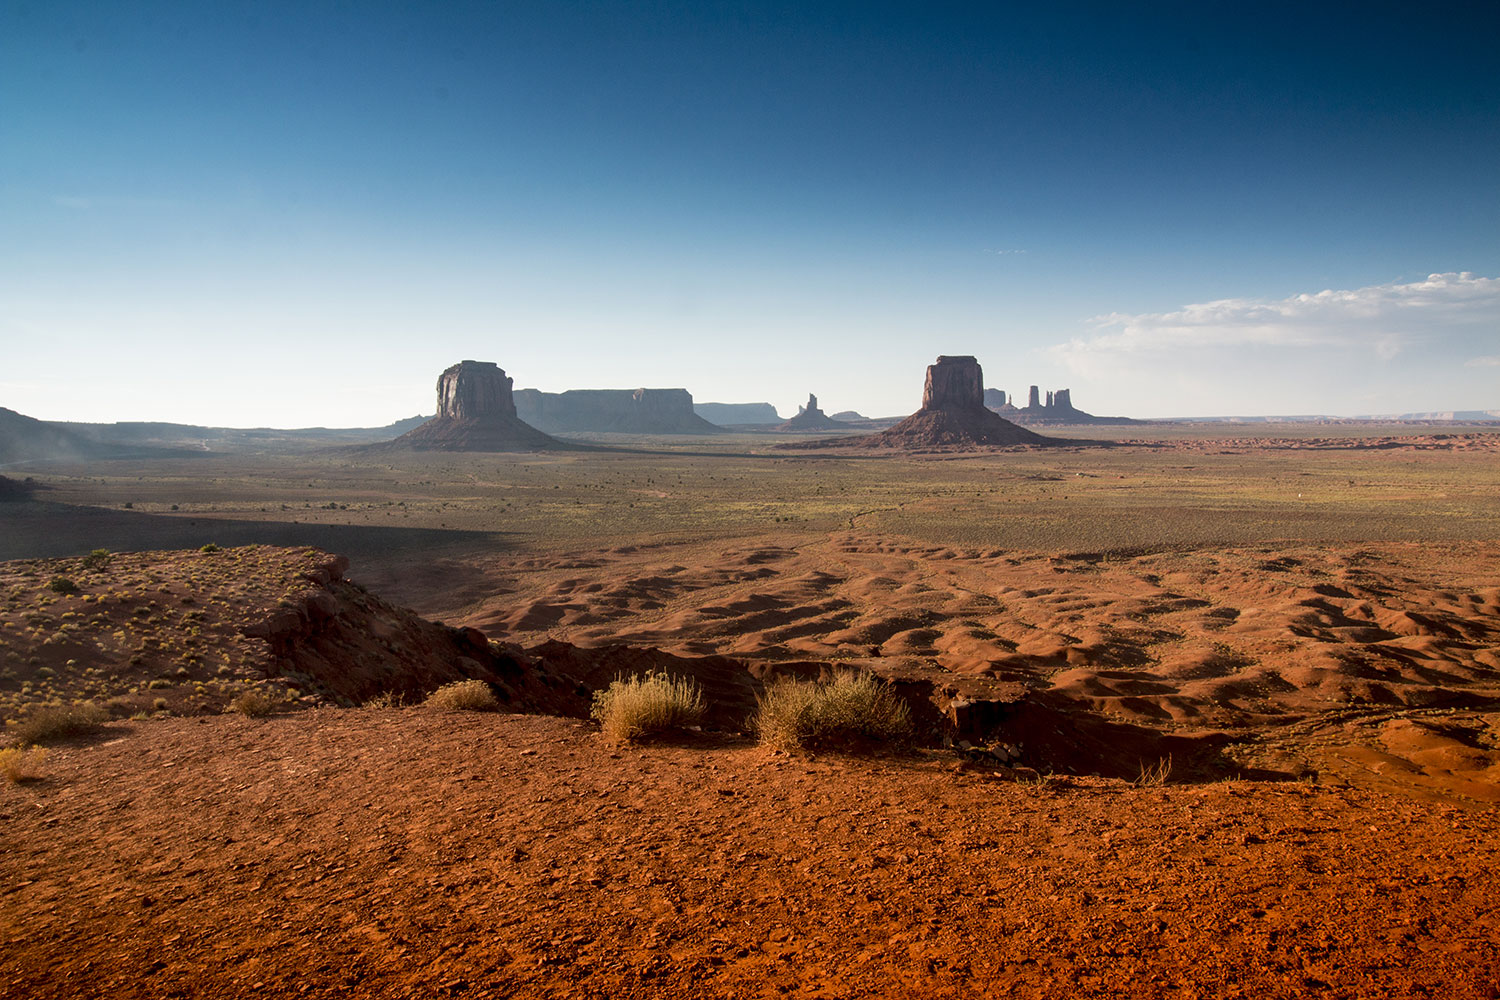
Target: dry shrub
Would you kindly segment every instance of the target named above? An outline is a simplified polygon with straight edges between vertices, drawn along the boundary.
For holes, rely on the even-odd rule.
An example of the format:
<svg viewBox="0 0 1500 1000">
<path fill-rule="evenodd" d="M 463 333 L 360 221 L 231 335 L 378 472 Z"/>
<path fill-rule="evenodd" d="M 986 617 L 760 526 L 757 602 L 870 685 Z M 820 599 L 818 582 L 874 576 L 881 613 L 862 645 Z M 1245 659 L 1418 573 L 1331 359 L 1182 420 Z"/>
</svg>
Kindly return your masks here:
<svg viewBox="0 0 1500 1000">
<path fill-rule="evenodd" d="M 909 706 L 882 680 L 870 673 L 840 673 L 828 684 L 793 681 L 779 681 L 769 686 L 759 700 L 759 711 L 754 723 L 763 743 L 784 750 L 814 747 L 837 747 L 859 742 L 879 742 L 904 745 L 910 742 L 913 732 Z"/>
<path fill-rule="evenodd" d="M 260 690 L 252 688 L 242 692 L 229 702 L 228 709 L 251 718 L 262 717 L 272 714 L 280 706 L 279 702 Z"/>
<path fill-rule="evenodd" d="M 12 783 L 19 784 L 39 780 L 41 776 L 40 765 L 46 760 L 47 750 L 40 748 L 25 749 L 8 748 L 0 751 L 0 775 Z"/>
<path fill-rule="evenodd" d="M 1167 783 L 1173 770 L 1172 758 L 1169 754 L 1166 758 L 1159 758 L 1156 764 L 1148 765 L 1143 762 L 1140 763 L 1140 773 L 1133 783 L 1138 787 L 1158 787 Z"/>
<path fill-rule="evenodd" d="M 88 734 L 110 719 L 110 713 L 105 709 L 90 702 L 81 705 L 63 706 L 46 706 L 36 710 L 12 731 L 19 745 L 25 745 L 55 741 Z"/>
<path fill-rule="evenodd" d="M 426 703 L 441 708 L 451 710 L 484 711 L 498 711 L 501 706 L 487 683 L 477 679 L 451 682 L 439 688 L 427 697 Z"/>
<path fill-rule="evenodd" d="M 387 690 L 362 702 L 360 707 L 375 709 L 387 709 L 404 707 L 405 703 L 404 696 L 397 692 Z"/>
<path fill-rule="evenodd" d="M 605 737 L 618 742 L 627 742 L 698 725 L 704 713 L 705 703 L 701 689 L 692 678 L 674 678 L 662 673 L 617 679 L 605 690 L 594 693 L 591 716 L 598 721 Z"/>
</svg>

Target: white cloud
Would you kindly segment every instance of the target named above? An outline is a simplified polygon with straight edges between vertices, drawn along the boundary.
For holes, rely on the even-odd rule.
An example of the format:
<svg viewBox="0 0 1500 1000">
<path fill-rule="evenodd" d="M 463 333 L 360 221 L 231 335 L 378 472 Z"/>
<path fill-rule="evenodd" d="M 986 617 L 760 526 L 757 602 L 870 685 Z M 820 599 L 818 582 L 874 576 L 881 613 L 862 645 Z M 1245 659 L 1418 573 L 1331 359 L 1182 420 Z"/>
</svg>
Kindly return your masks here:
<svg viewBox="0 0 1500 1000">
<path fill-rule="evenodd" d="M 1418 345 L 1427 350 L 1456 347 L 1482 331 L 1486 342 L 1500 334 L 1500 278 L 1475 277 L 1471 272 L 1432 274 L 1423 281 L 1301 294 L 1279 300 L 1227 299 L 1186 306 L 1170 313 L 1114 314 L 1094 318 L 1095 335 L 1052 347 L 1048 352 L 1075 373 L 1089 375 L 1128 361 L 1170 364 L 1206 353 L 1241 352 L 1249 348 L 1283 353 L 1317 349 L 1389 362 Z"/>
<path fill-rule="evenodd" d="M 1500 355 L 1491 355 L 1489 356 L 1481 356 L 1472 358 L 1464 362 L 1465 367 L 1473 368 L 1486 367 L 1500 367 Z"/>
</svg>

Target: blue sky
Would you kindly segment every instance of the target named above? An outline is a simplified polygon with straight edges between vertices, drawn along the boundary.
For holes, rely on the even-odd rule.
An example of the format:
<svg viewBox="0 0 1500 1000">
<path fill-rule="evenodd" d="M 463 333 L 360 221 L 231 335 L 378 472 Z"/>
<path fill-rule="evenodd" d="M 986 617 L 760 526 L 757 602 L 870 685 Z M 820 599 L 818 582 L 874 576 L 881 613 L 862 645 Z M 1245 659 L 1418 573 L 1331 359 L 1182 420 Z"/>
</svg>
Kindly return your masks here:
<svg viewBox="0 0 1500 1000">
<path fill-rule="evenodd" d="M 461 357 L 498 361 L 520 388 L 687 386 L 700 401 L 771 401 L 788 414 L 811 390 L 826 408 L 893 416 L 919 404 L 923 368 L 937 353 L 978 355 L 990 386 L 1068 388 L 1083 409 L 1140 416 L 1500 408 L 1500 13 L 1494 5 L 1268 4 L 1077 5 L 1049 12 L 1016 5 L 537 3 L 72 3 L 50 0 L 0 9 L 0 404 L 44 419 L 153 419 L 232 425 L 372 425 L 431 409 L 436 373 Z"/>
</svg>

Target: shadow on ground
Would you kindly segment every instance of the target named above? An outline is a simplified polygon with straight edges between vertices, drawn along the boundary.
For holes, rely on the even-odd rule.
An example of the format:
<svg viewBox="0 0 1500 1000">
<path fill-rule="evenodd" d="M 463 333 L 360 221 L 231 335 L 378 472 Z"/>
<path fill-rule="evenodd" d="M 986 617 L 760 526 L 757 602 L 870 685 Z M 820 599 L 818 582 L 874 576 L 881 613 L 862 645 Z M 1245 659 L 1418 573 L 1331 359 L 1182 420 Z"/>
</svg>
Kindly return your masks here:
<svg viewBox="0 0 1500 1000">
<path fill-rule="evenodd" d="M 0 505 L 0 560 L 78 556 L 99 548 L 120 551 L 195 548 L 210 542 L 223 546 L 258 544 L 282 546 L 311 546 L 350 557 L 356 564 L 364 560 L 388 560 L 455 549 L 497 551 L 511 548 L 504 532 L 303 523 L 163 515 L 43 501 L 29 501 Z"/>
</svg>

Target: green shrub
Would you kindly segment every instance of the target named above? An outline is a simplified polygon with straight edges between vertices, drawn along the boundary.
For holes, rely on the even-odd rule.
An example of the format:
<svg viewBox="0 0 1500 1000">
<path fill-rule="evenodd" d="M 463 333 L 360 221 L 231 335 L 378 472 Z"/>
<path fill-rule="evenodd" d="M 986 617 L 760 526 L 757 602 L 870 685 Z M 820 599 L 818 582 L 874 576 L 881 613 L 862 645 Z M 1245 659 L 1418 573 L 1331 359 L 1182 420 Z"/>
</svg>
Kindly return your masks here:
<svg viewBox="0 0 1500 1000">
<path fill-rule="evenodd" d="M 199 551 L 203 553 L 214 553 L 220 551 L 220 547 L 216 544 L 211 542 L 201 546 Z"/>
<path fill-rule="evenodd" d="M 108 566 L 112 558 L 112 554 L 108 549 L 98 548 L 82 559 L 81 564 L 83 568 L 91 570 L 103 569 Z"/>
<path fill-rule="evenodd" d="M 48 589 L 59 594 L 72 594 L 77 593 L 79 589 L 76 583 L 69 578 L 62 576 L 55 576 L 48 582 Z"/>
<path fill-rule="evenodd" d="M 910 742 L 913 733 L 909 707 L 884 681 L 871 673 L 840 673 L 828 684 L 793 681 L 779 681 L 769 686 L 760 699 L 755 725 L 763 743 L 784 750 L 817 747 L 838 747 L 860 742 L 880 742 L 904 745 Z"/>
<path fill-rule="evenodd" d="M 47 706 L 37 709 L 13 731 L 19 745 L 25 745 L 54 741 L 91 733 L 110 718 L 109 712 L 98 705 L 87 703 L 82 705 L 64 706 Z"/>
<path fill-rule="evenodd" d="M 663 672 L 616 680 L 605 690 L 594 693 L 591 713 L 606 737 L 619 742 L 633 741 L 676 730 L 683 730 L 698 724 L 706 710 L 701 688 L 691 678 L 671 678 Z"/>
<path fill-rule="evenodd" d="M 426 703 L 441 708 L 452 710 L 483 711 L 498 711 L 501 706 L 487 683 L 481 680 L 471 679 L 449 683 L 439 688 L 427 697 Z"/>
</svg>

